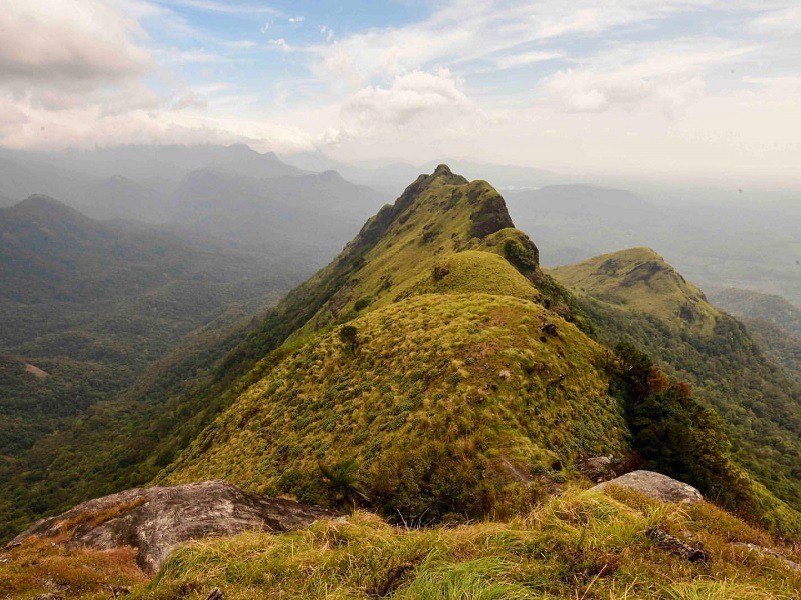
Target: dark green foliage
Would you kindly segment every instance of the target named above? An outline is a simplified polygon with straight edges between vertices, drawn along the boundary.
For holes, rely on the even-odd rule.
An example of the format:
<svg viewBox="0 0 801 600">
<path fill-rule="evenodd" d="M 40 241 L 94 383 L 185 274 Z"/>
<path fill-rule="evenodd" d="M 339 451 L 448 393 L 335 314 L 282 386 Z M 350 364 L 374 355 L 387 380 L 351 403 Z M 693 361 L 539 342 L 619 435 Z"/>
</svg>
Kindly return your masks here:
<svg viewBox="0 0 801 600">
<path fill-rule="evenodd" d="M 524 247 L 520 240 L 516 239 L 508 239 L 504 245 L 504 255 L 510 263 L 523 272 L 532 271 L 537 269 L 539 265 L 538 254 L 537 256 L 536 247 Z"/>
<path fill-rule="evenodd" d="M 750 338 L 742 325 L 727 315 L 717 316 L 712 335 L 703 335 L 679 329 L 661 319 L 647 314 L 620 310 L 590 298 L 583 298 L 582 308 L 594 323 L 599 340 L 611 345 L 621 340 L 635 344 L 650 355 L 658 358 L 660 364 L 670 375 L 690 382 L 695 389 L 695 398 L 703 405 L 714 409 L 720 416 L 732 444 L 732 458 L 780 498 L 797 509 L 801 508 L 801 475 L 798 469 L 801 459 L 801 386 L 789 380 L 782 371 L 770 363 Z"/>
<path fill-rule="evenodd" d="M 491 478 L 486 477 L 487 464 L 474 452 L 458 454 L 452 446 L 436 441 L 424 444 L 400 457 L 378 465 L 373 474 L 373 506 L 390 519 L 418 526 L 450 521 L 462 521 L 470 519 L 479 519 L 487 515 L 498 491 Z"/>
<path fill-rule="evenodd" d="M 742 320 L 751 336 L 757 343 L 769 358 L 784 369 L 788 375 L 794 378 L 796 382 L 801 383 L 801 338 L 788 333 L 768 320 L 757 318 L 744 318 Z"/>
<path fill-rule="evenodd" d="M 369 503 L 369 499 L 362 490 L 357 478 L 358 464 L 355 459 L 348 459 L 329 465 L 318 462 L 319 469 L 330 491 L 330 498 L 332 505 L 342 508 L 347 507 L 354 507 L 363 503 Z"/>
<path fill-rule="evenodd" d="M 359 345 L 358 332 L 357 328 L 352 325 L 344 325 L 339 332 L 339 339 L 351 353 L 355 352 Z"/>
<path fill-rule="evenodd" d="M 367 308 L 371 303 L 373 298 L 367 297 L 362 297 L 357 300 L 354 304 L 354 311 L 359 312 Z"/>
<path fill-rule="evenodd" d="M 51 199 L 35 197 L 10 209 L 0 210 L 0 320 L 4 324 L 0 331 L 0 540 L 47 512 L 58 511 L 83 500 L 147 482 L 185 447 L 221 406 L 224 394 L 208 392 L 208 378 L 216 363 L 241 340 L 248 328 L 243 319 L 293 282 L 279 271 L 266 277 L 262 260 L 221 250 L 213 243 L 180 239 L 158 231 L 124 229 L 91 220 Z M 48 373 L 38 377 L 24 370 L 28 363 Z"/>
<path fill-rule="evenodd" d="M 621 364 L 621 371 L 613 383 L 613 392 L 624 398 L 627 421 L 633 435 L 634 447 L 644 460 L 645 467 L 671 476 L 694 485 L 707 497 L 733 510 L 752 515 L 756 509 L 755 501 L 747 476 L 727 458 L 731 445 L 725 433 L 724 425 L 716 413 L 702 407 L 692 399 L 688 384 L 672 381 L 643 353 L 630 344 L 622 343 L 615 348 Z"/>
</svg>

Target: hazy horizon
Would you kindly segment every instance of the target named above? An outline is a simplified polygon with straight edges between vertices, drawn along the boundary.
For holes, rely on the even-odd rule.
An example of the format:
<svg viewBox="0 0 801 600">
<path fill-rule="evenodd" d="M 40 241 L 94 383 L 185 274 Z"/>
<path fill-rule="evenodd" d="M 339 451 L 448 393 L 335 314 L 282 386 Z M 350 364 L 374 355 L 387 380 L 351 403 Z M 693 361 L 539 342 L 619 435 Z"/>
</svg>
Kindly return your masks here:
<svg viewBox="0 0 801 600">
<path fill-rule="evenodd" d="M 581 176 L 631 179 L 730 182 L 735 187 L 796 188 L 801 182 L 797 167 L 801 149 L 801 8 L 794 2 L 711 2 L 703 0 L 620 0 L 600 6 L 590 2 L 560 3 L 475 0 L 368 2 L 216 2 L 212 0 L 6 0 L 0 13 L 0 147 L 18 149 L 94 148 L 127 144 L 247 143 L 255 149 L 285 156 L 318 151 L 337 160 L 421 163 L 448 157 L 486 163 L 528 166 Z"/>
</svg>

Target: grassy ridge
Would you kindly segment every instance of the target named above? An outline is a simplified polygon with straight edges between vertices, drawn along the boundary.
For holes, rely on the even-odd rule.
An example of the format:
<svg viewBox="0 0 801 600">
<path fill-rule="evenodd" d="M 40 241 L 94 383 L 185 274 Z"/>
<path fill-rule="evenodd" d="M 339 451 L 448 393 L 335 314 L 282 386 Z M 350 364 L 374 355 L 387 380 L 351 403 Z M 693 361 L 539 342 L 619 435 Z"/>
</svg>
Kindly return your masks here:
<svg viewBox="0 0 801 600">
<path fill-rule="evenodd" d="M 289 296 L 278 308 L 307 319 L 279 349 L 247 375 L 245 389 L 233 403 L 162 476 L 159 481 L 178 482 L 217 477 L 266 493 L 289 493 L 306 501 L 330 504 L 355 498 L 387 514 L 424 522 L 508 512 L 520 498 L 511 490 L 558 465 L 573 462 L 579 455 L 621 453 L 627 449 L 627 434 L 618 401 L 609 398 L 608 353 L 566 320 L 574 317 L 559 286 L 539 271 L 537 248 L 524 234 L 513 229 L 502 199 L 485 181 L 468 182 L 441 165 L 431 176 L 421 176 L 393 205 L 382 210 L 336 260 Z M 297 311 L 303 297 L 313 300 Z"/>
</svg>

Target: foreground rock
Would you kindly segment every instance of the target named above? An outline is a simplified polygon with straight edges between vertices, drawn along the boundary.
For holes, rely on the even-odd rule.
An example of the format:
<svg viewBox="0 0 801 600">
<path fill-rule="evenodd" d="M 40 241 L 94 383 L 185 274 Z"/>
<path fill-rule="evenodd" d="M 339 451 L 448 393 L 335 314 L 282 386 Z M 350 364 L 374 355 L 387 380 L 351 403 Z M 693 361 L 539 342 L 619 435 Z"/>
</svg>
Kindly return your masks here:
<svg viewBox="0 0 801 600">
<path fill-rule="evenodd" d="M 628 473 L 616 478 L 599 484 L 592 489 L 596 491 L 602 491 L 611 486 L 616 486 L 636 491 L 651 498 L 665 502 L 676 502 L 695 503 L 703 501 L 703 497 L 699 491 L 691 486 L 659 473 L 643 470 L 639 470 Z"/>
<path fill-rule="evenodd" d="M 146 574 L 153 575 L 175 547 L 185 541 L 211 536 L 229 536 L 248 530 L 280 532 L 306 527 L 318 519 L 336 517 L 334 513 L 318 507 L 306 506 L 293 501 L 246 492 L 221 480 L 166 487 L 137 488 L 85 502 L 58 516 L 42 520 L 14 539 L 9 545 L 18 545 L 31 536 L 55 538 L 71 547 L 85 547 L 100 550 L 129 546 L 138 550 L 137 563 Z"/>
</svg>

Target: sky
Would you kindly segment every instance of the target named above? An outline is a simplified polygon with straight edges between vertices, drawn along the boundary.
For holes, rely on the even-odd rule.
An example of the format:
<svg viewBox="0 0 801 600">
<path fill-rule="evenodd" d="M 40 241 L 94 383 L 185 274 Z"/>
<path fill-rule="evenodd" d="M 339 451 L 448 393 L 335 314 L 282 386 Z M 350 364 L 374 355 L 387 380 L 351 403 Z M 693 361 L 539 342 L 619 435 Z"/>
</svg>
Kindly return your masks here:
<svg viewBox="0 0 801 600">
<path fill-rule="evenodd" d="M 608 0 L 603 2 L 486 0 L 309 1 L 209 0 L 0 0 L 0 146 L 10 148 L 67 148 L 139 143 L 246 143 L 258 150 L 280 153 L 322 152 L 339 160 L 420 163 L 446 157 L 612 176 L 738 179 L 801 187 L 801 1 L 761 0 Z"/>
</svg>

